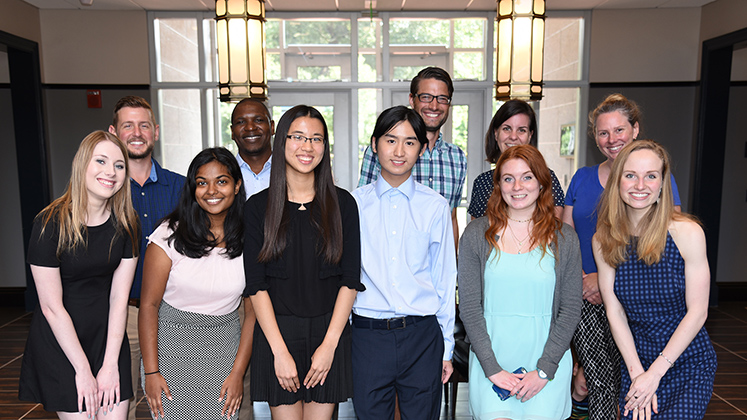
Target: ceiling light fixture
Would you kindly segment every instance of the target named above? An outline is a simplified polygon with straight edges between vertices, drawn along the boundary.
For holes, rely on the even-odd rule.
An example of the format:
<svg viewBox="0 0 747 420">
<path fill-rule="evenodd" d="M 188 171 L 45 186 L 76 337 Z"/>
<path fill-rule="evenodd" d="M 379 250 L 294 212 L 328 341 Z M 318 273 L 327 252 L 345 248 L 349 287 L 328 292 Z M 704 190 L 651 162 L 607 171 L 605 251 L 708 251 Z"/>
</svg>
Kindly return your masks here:
<svg viewBox="0 0 747 420">
<path fill-rule="evenodd" d="M 545 0 L 497 0 L 497 18 L 496 73 L 495 96 L 496 100 L 503 101 L 511 99 L 538 100 L 542 99 L 543 57 L 545 22 Z"/>
<path fill-rule="evenodd" d="M 216 0 L 217 41 L 219 76 L 219 99 L 224 102 L 232 102 L 247 98 L 267 99 L 267 90 L 264 24 L 265 20 L 265 0 Z"/>
</svg>

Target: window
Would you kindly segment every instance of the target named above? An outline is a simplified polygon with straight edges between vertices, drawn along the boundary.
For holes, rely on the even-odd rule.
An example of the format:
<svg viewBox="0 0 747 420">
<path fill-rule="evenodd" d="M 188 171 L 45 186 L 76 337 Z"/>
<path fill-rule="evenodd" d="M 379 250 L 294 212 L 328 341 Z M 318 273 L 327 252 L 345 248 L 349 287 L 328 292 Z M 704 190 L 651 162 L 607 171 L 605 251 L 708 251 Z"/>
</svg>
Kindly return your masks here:
<svg viewBox="0 0 747 420">
<path fill-rule="evenodd" d="M 445 140 L 459 145 L 468 154 L 468 178 L 464 189 L 463 206 L 467 204 L 474 178 L 490 167 L 484 160 L 484 132 L 499 104 L 494 101 L 495 12 L 414 14 L 382 12 L 375 16 L 362 17 L 356 13 L 325 13 L 322 18 L 318 13 L 268 13 L 266 22 L 267 74 L 270 96 L 269 101 L 276 123 L 283 111 L 300 102 L 318 106 L 325 118 L 333 139 L 333 167 L 339 184 L 348 190 L 357 186 L 360 160 L 369 142 L 376 118 L 383 109 L 393 105 L 408 104 L 409 82 L 422 67 L 433 65 L 446 69 L 454 78 L 455 92 L 450 117 L 442 130 Z M 184 173 L 192 157 L 203 147 L 222 145 L 236 152 L 230 131 L 230 115 L 234 105 L 217 101 L 215 26 L 213 13 L 149 12 L 151 36 L 152 96 L 161 126 L 160 157 L 166 167 Z M 546 22 L 544 75 L 545 79 L 544 100 L 534 104 L 539 120 L 539 148 L 566 188 L 584 146 L 577 141 L 574 155 L 560 155 L 561 130 L 569 131 L 568 126 L 574 126 L 576 138 L 584 141 L 586 104 L 581 99 L 588 95 L 588 74 L 584 57 L 588 50 L 588 13 L 552 12 Z"/>
</svg>

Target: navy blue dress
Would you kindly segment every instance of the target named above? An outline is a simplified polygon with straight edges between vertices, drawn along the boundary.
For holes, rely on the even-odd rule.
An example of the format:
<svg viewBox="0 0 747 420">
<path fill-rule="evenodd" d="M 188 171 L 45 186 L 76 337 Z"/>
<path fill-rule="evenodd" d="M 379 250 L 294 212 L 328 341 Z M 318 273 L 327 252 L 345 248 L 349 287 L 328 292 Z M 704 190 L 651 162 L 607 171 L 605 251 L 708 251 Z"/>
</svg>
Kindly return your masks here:
<svg viewBox="0 0 747 420">
<path fill-rule="evenodd" d="M 628 248 L 628 259 L 617 267 L 614 285 L 614 292 L 624 309 L 628 319 L 628 323 L 634 339 L 637 352 L 644 369 L 648 369 L 664 348 L 686 313 L 685 286 L 685 263 L 671 235 L 667 234 L 667 242 L 660 262 L 649 266 L 638 259 L 636 249 L 630 244 Z M 656 392 L 659 412 L 654 418 L 658 420 L 669 419 L 675 420 L 702 419 L 711 398 L 717 364 L 716 355 L 704 326 L 678 359 L 662 378 Z M 622 382 L 620 399 L 621 415 L 625 404 L 624 399 L 631 385 L 631 379 L 623 360 L 621 364 Z"/>
</svg>

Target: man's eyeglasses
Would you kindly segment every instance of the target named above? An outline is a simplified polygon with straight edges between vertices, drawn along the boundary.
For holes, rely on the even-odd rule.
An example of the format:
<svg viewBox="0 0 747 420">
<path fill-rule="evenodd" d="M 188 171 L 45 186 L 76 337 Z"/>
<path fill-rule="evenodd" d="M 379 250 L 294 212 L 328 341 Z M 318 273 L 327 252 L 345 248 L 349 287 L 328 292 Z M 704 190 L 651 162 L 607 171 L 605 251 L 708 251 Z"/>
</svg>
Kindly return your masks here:
<svg viewBox="0 0 747 420">
<path fill-rule="evenodd" d="M 439 104 L 450 104 L 451 98 L 445 95 L 441 95 L 435 96 L 427 93 L 415 94 L 420 102 L 427 103 L 431 103 L 435 98 Z"/>
<path fill-rule="evenodd" d="M 286 136 L 287 138 L 292 140 L 297 143 L 304 143 L 307 141 L 312 144 L 322 144 L 324 141 L 324 139 L 320 137 L 308 137 L 301 135 L 294 134 L 292 135 L 288 135 Z"/>
</svg>

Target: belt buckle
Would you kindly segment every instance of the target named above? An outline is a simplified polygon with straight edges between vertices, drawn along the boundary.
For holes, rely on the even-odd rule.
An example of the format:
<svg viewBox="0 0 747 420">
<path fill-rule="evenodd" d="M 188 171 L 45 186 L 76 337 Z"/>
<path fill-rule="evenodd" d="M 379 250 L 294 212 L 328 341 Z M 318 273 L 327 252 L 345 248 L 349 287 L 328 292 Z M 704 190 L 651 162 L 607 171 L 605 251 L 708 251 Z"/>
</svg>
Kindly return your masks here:
<svg viewBox="0 0 747 420">
<path fill-rule="evenodd" d="M 406 326 L 406 318 L 404 317 L 398 317 L 396 318 L 391 318 L 387 319 L 387 330 L 398 329 L 404 329 Z M 397 327 L 392 327 L 390 326 L 390 322 L 395 321 L 400 321 L 401 319 L 402 325 Z"/>
</svg>

